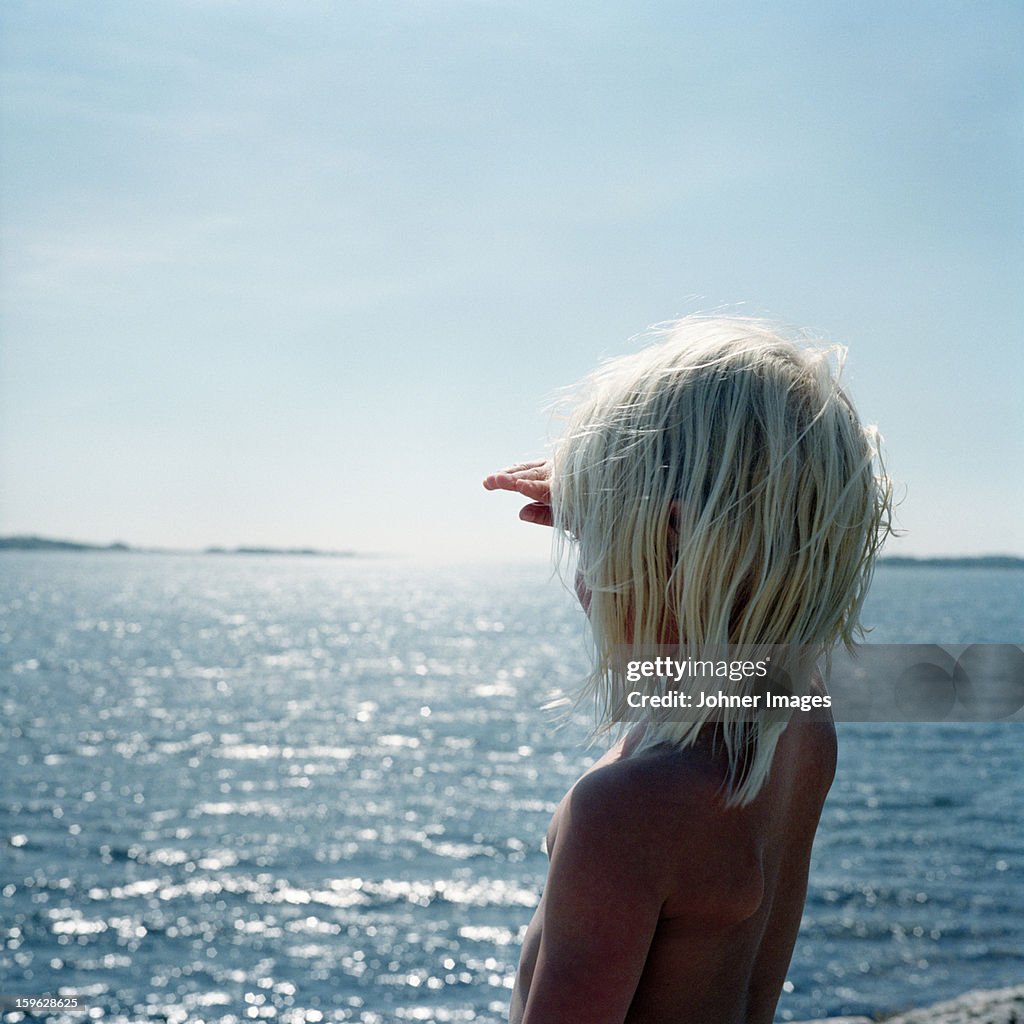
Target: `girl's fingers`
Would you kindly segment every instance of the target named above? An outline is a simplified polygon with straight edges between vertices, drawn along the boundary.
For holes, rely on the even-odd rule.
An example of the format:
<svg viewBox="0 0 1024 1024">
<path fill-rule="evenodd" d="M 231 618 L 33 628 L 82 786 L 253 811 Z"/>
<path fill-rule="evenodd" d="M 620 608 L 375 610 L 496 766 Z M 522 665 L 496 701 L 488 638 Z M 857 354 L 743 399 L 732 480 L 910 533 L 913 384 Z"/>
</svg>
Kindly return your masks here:
<svg viewBox="0 0 1024 1024">
<path fill-rule="evenodd" d="M 533 499 L 536 501 L 542 501 L 546 503 L 550 500 L 551 490 L 550 483 L 546 480 L 534 480 L 518 479 L 516 486 L 516 490 L 525 496 Z"/>
<path fill-rule="evenodd" d="M 544 483 L 550 478 L 550 466 L 547 460 L 539 460 L 534 462 L 522 463 L 504 470 L 488 475 L 483 482 L 484 489 L 493 490 L 501 489 L 510 490 L 518 490 L 521 483 Z M 534 496 L 528 492 L 527 496 Z"/>
<path fill-rule="evenodd" d="M 516 478 L 505 472 L 500 472 L 488 475 L 483 482 L 484 489 L 493 490 L 499 489 L 512 490 L 516 490 Z"/>
<path fill-rule="evenodd" d="M 539 525 L 553 526 L 553 516 L 550 504 L 551 488 L 550 480 L 551 468 L 548 460 L 541 459 L 513 465 L 504 470 L 489 475 L 482 480 L 484 488 L 490 490 L 506 490 L 516 492 L 531 500 L 531 503 L 520 509 L 519 516 L 521 520 Z"/>
<path fill-rule="evenodd" d="M 538 470 L 543 469 L 548 466 L 548 460 L 544 459 L 540 459 L 521 463 L 515 465 L 507 468 L 503 472 L 507 474 L 512 474 Z"/>
<path fill-rule="evenodd" d="M 548 526 L 553 526 L 553 520 L 551 506 L 540 502 L 536 502 L 525 506 L 520 511 L 519 516 L 521 520 L 539 525 Z"/>
</svg>

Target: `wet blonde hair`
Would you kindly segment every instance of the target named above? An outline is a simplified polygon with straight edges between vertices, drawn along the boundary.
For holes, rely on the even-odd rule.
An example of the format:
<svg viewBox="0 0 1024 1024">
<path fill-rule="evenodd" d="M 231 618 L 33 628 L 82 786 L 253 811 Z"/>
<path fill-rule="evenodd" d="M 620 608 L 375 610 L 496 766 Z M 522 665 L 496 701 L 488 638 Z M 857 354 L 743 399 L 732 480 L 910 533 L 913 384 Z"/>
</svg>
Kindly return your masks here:
<svg viewBox="0 0 1024 1024">
<path fill-rule="evenodd" d="M 646 646 L 682 642 L 693 649 L 716 645 L 797 645 L 827 653 L 837 642 L 853 643 L 877 551 L 890 530 L 891 486 L 882 466 L 877 430 L 863 426 L 850 400 L 838 384 L 845 349 L 793 343 L 771 324 L 746 318 L 689 317 L 658 329 L 659 343 L 603 364 L 581 383 L 567 429 L 552 456 L 552 502 L 559 558 L 573 549 L 582 583 L 590 592 L 589 616 L 595 648 L 594 667 L 580 696 L 596 696 L 599 733 L 622 722 L 627 687 L 614 668 L 616 645 Z M 789 718 L 718 710 L 680 720 L 651 715 L 639 749 L 667 743 L 683 749 L 695 742 L 712 715 L 729 756 L 729 802 L 740 805 L 754 798 L 768 776 L 775 746 Z M 748 681 L 715 680 L 716 689 L 741 695 L 750 692 Z"/>
</svg>

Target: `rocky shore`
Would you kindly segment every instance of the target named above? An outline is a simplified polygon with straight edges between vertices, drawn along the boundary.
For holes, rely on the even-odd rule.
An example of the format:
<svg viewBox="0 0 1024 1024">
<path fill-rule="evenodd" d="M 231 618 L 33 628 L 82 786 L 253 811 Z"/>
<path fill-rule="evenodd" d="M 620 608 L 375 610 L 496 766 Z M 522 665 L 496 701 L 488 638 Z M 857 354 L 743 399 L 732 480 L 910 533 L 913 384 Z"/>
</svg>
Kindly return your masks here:
<svg viewBox="0 0 1024 1024">
<path fill-rule="evenodd" d="M 1024 1024 L 1024 984 L 1004 989 L 984 991 L 973 991 L 952 999 L 924 1008 L 907 1011 L 882 1017 L 851 1016 L 804 1022 L 799 1024 L 875 1024 L 879 1021 L 884 1021 L 888 1024 Z"/>
</svg>

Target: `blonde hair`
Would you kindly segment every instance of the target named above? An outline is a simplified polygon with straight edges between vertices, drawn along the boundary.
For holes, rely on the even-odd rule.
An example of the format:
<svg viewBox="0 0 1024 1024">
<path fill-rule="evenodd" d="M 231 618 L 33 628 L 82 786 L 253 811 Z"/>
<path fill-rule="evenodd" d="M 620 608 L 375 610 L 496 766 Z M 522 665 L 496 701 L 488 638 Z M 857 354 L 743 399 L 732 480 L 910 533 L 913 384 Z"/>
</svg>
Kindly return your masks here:
<svg viewBox="0 0 1024 1024">
<path fill-rule="evenodd" d="M 767 322 L 742 318 L 688 317 L 659 329 L 660 343 L 603 364 L 582 382 L 567 429 L 552 455 L 552 501 L 558 559 L 574 548 L 582 583 L 590 592 L 589 614 L 595 648 L 594 667 L 579 697 L 596 696 L 599 733 L 621 723 L 627 689 L 614 669 L 615 645 L 799 645 L 826 653 L 838 642 L 853 643 L 877 551 L 890 531 L 891 487 L 882 464 L 877 431 L 863 426 L 838 380 L 846 350 L 794 344 Z M 688 714 L 685 721 L 649 715 L 639 749 L 666 743 L 685 749 L 714 718 L 729 756 L 729 802 L 740 805 L 754 798 L 767 778 L 776 744 L 789 718 L 719 711 Z M 721 690 L 749 693 L 749 681 L 722 682 Z"/>
</svg>

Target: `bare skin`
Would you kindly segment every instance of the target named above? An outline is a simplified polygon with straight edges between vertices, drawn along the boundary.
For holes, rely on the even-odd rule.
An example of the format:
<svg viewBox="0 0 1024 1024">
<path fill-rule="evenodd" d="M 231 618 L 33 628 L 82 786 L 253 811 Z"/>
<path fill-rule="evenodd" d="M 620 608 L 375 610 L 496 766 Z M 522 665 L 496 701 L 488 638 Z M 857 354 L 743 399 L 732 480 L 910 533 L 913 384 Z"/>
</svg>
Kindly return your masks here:
<svg viewBox="0 0 1024 1024">
<path fill-rule="evenodd" d="M 573 786 L 558 806 L 548 830 L 549 875 L 542 899 L 526 934 L 510 1010 L 511 1024 L 669 1024 L 771 1024 L 797 935 L 805 897 L 812 842 L 835 768 L 836 744 L 832 721 L 793 719 L 780 740 L 769 779 L 754 801 L 742 808 L 726 809 L 721 796 L 727 764 L 710 728 L 697 744 L 685 751 L 660 747 L 633 753 L 640 735 L 635 731 L 611 749 Z M 516 491 L 532 501 L 519 514 L 526 521 L 551 525 L 547 463 L 540 461 L 518 465 L 485 479 L 485 488 Z"/>
<path fill-rule="evenodd" d="M 486 490 L 506 490 L 516 492 L 530 499 L 530 503 L 520 510 L 519 517 L 524 521 L 547 526 L 553 526 L 550 502 L 550 463 L 546 460 L 536 460 L 528 462 L 521 463 L 487 476 L 482 483 Z"/>
</svg>

